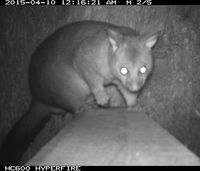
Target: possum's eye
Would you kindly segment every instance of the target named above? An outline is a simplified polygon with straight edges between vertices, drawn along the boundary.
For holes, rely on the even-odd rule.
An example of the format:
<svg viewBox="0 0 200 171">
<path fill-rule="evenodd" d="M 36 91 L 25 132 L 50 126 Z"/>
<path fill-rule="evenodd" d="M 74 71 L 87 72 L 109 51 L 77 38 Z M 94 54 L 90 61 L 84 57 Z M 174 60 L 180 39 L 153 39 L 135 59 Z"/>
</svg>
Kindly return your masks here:
<svg viewBox="0 0 200 171">
<path fill-rule="evenodd" d="M 144 66 L 142 66 L 139 70 L 140 75 L 141 74 L 144 74 L 146 72 L 147 68 Z"/>
<path fill-rule="evenodd" d="M 122 75 L 126 75 L 128 73 L 128 69 L 126 67 L 122 67 L 120 71 Z"/>
</svg>

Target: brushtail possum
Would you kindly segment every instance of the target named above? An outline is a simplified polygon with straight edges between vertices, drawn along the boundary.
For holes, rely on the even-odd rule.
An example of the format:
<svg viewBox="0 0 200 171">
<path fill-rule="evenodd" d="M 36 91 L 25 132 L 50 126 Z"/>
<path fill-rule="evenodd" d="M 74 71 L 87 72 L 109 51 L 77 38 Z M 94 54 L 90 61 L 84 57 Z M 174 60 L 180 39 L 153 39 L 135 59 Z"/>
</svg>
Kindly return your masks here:
<svg viewBox="0 0 200 171">
<path fill-rule="evenodd" d="M 158 34 L 147 34 L 141 35 L 132 29 L 124 26 L 116 26 L 105 22 L 89 21 L 82 21 L 69 24 L 59 29 L 38 46 L 31 58 L 29 70 L 29 83 L 32 96 L 32 103 L 27 113 L 22 118 L 13 128 L 8 135 L 3 144 L 0 153 L 0 164 L 20 164 L 20 159 L 23 153 L 27 148 L 34 137 L 43 126 L 46 121 L 50 118 L 50 113 L 61 113 L 68 112 L 75 113 L 85 103 L 86 99 L 92 96 L 99 106 L 106 106 L 111 100 L 108 92 L 113 91 L 106 91 L 106 87 L 110 85 L 114 85 L 120 93 L 125 101 L 128 108 L 136 104 L 138 91 L 143 87 L 148 76 L 152 69 L 152 61 L 151 50 L 158 38 Z"/>
</svg>

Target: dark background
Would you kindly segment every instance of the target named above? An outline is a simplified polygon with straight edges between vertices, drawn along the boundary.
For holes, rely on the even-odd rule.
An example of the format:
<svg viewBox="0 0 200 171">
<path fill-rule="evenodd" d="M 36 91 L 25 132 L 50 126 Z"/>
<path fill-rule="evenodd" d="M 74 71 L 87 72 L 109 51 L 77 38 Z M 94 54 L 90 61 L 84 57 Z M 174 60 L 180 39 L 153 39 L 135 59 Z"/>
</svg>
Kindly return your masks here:
<svg viewBox="0 0 200 171">
<path fill-rule="evenodd" d="M 18 121 L 28 108 L 31 97 L 28 87 L 27 77 L 29 60 L 37 45 L 58 28 L 70 22 L 84 20 L 93 20 L 106 21 L 115 24 L 128 26 L 142 33 L 151 32 L 162 31 L 163 34 L 153 52 L 155 60 L 155 64 L 153 73 L 146 86 L 139 98 L 139 102 L 144 112 L 156 121 L 182 142 L 186 146 L 200 157 L 200 65 L 199 43 L 200 21 L 199 17 L 200 13 L 200 6 L 68 6 L 12 6 L 1 6 L 0 9 L 0 144 L 5 136 L 12 127 L 14 123 Z M 24 159 L 28 158 L 34 154 L 36 150 L 46 143 L 50 138 L 54 136 L 59 129 L 63 127 L 65 122 L 61 116 L 53 116 L 51 120 L 44 129 L 38 136 L 26 153 Z"/>
</svg>

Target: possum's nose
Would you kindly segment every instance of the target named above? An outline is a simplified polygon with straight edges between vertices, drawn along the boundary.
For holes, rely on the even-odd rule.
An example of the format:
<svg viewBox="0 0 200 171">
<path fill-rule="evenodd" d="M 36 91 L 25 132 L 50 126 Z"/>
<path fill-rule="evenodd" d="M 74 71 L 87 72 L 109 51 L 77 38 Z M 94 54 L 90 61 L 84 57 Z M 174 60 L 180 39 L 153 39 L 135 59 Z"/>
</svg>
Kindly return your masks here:
<svg viewBox="0 0 200 171">
<path fill-rule="evenodd" d="M 136 92 L 140 89 L 140 88 L 137 83 L 134 83 L 131 87 L 131 91 Z"/>
<path fill-rule="evenodd" d="M 139 82 L 135 82 L 131 84 L 131 86 L 129 83 L 130 87 L 129 85 L 129 90 L 133 92 L 137 92 L 138 91 L 142 88 L 143 84 L 143 81 L 137 81 Z"/>
</svg>

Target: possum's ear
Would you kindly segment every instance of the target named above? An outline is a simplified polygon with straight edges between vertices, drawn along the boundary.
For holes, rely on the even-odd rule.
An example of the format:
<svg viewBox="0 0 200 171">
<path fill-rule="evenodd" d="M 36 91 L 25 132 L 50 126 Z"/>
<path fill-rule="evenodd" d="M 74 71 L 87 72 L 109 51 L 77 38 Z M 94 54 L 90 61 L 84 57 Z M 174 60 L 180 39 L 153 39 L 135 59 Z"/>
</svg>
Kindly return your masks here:
<svg viewBox="0 0 200 171">
<path fill-rule="evenodd" d="M 119 33 L 111 29 L 110 28 L 107 32 L 108 34 L 108 38 L 110 43 L 112 47 L 113 52 L 117 52 L 116 51 L 118 48 L 122 40 L 122 35 Z"/>
<path fill-rule="evenodd" d="M 156 43 L 158 39 L 159 35 L 157 32 L 156 34 L 146 35 L 141 36 L 141 40 L 142 42 L 145 46 L 146 47 L 149 49 L 147 50 L 151 50 L 154 46 Z"/>
</svg>

